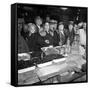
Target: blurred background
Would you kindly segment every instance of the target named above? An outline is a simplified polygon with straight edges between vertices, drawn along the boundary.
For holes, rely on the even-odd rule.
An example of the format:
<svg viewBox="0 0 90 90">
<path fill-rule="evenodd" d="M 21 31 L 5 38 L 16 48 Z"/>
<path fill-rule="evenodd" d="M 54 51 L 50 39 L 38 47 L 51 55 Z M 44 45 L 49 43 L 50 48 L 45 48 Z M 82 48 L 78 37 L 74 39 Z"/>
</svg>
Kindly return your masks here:
<svg viewBox="0 0 90 90">
<path fill-rule="evenodd" d="M 35 17 L 37 16 L 41 16 L 39 17 L 43 18 L 43 20 L 47 18 L 45 17 L 50 17 L 51 20 L 52 18 L 58 21 L 61 21 L 67 23 L 69 21 L 73 21 L 77 23 L 82 21 L 87 22 L 87 8 L 83 7 L 76 7 L 62 6 L 55 6 L 41 5 L 32 5 L 34 4 L 29 5 L 25 5 L 21 4 L 23 5 L 18 5 L 18 11 L 17 15 L 18 13 L 18 18 L 24 18 L 25 22 L 29 23 L 27 22 L 33 22 Z"/>
</svg>

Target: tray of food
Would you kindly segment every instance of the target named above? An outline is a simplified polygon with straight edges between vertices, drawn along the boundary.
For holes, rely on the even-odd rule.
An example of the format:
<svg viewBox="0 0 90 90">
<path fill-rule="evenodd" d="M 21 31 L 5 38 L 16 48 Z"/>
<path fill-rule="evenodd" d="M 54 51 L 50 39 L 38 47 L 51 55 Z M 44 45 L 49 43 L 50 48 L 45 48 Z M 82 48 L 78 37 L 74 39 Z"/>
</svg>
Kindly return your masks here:
<svg viewBox="0 0 90 90">
<path fill-rule="evenodd" d="M 18 61 L 23 60 L 25 61 L 30 60 L 30 54 L 28 53 L 19 53 L 18 56 Z"/>
</svg>

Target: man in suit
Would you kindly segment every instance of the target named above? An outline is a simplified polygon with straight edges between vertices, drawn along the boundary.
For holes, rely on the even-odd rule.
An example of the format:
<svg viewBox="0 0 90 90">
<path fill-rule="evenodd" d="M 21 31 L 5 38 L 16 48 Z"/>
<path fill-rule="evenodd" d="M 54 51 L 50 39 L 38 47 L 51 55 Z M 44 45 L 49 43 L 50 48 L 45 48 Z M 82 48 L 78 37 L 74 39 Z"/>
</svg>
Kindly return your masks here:
<svg viewBox="0 0 90 90">
<path fill-rule="evenodd" d="M 59 37 L 59 36 L 57 32 L 57 21 L 55 20 L 50 20 L 50 35 L 52 36 L 53 40 L 53 46 L 58 46 L 59 44 L 59 40 L 60 42 Z"/>
<path fill-rule="evenodd" d="M 68 36 L 68 37 L 70 41 L 70 44 L 71 46 L 74 40 L 75 34 L 73 24 L 70 23 L 68 26 L 69 31 Z"/>
<path fill-rule="evenodd" d="M 40 16 L 38 16 L 35 18 L 35 22 L 37 31 L 38 32 L 42 29 L 40 29 L 42 24 L 42 20 Z"/>
<path fill-rule="evenodd" d="M 18 53 L 24 53 L 29 52 L 29 49 L 27 44 L 25 40 L 21 34 L 22 28 L 22 19 L 20 17 L 18 20 Z"/>
<path fill-rule="evenodd" d="M 59 28 L 58 32 L 59 30 L 59 34 L 60 40 L 59 45 L 64 45 L 66 42 L 66 36 L 64 30 L 64 24 L 63 23 L 59 23 L 58 30 Z"/>
</svg>

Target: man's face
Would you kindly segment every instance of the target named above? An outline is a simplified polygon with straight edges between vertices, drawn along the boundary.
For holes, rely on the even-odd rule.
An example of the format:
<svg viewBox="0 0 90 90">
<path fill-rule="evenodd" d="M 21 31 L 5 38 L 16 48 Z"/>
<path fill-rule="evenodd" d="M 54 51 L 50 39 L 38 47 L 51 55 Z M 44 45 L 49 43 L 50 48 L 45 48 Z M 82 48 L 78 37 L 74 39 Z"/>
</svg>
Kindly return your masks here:
<svg viewBox="0 0 90 90">
<path fill-rule="evenodd" d="M 73 29 L 73 25 L 71 23 L 69 26 L 69 30 L 72 30 Z"/>
<path fill-rule="evenodd" d="M 54 28 L 56 31 L 57 27 L 57 24 L 58 23 L 54 24 Z"/>
<path fill-rule="evenodd" d="M 28 29 L 31 33 L 35 33 L 35 29 L 36 30 L 34 26 L 32 24 L 31 27 L 30 25 Z"/>
<path fill-rule="evenodd" d="M 54 31 L 54 27 L 55 28 L 54 24 L 50 24 L 50 30 Z"/>
<path fill-rule="evenodd" d="M 49 23 L 45 23 L 44 29 L 49 31 Z"/>
<path fill-rule="evenodd" d="M 28 32 L 28 25 L 24 25 L 24 32 Z"/>
<path fill-rule="evenodd" d="M 22 18 L 18 18 L 18 30 L 21 31 L 23 27 L 24 23 L 24 20 Z"/>
<path fill-rule="evenodd" d="M 36 24 L 40 26 L 42 23 L 42 19 L 37 19 L 36 22 Z"/>
<path fill-rule="evenodd" d="M 83 27 L 86 31 L 86 23 L 83 23 Z"/>
<path fill-rule="evenodd" d="M 21 31 L 22 27 L 22 23 L 18 23 L 18 30 Z"/>
<path fill-rule="evenodd" d="M 50 17 L 46 17 L 46 21 L 50 21 Z"/>
<path fill-rule="evenodd" d="M 64 25 L 62 24 L 60 25 L 59 26 L 59 31 L 63 31 L 64 27 Z"/>
</svg>

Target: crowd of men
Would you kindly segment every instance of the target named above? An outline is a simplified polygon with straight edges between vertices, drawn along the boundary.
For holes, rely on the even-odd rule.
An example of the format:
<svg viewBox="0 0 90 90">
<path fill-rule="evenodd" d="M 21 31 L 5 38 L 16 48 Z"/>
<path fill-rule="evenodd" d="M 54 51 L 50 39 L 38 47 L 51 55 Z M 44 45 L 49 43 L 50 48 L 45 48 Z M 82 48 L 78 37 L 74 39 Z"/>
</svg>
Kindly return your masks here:
<svg viewBox="0 0 90 90">
<path fill-rule="evenodd" d="M 41 52 L 41 48 L 43 47 L 47 47 L 51 45 L 54 47 L 57 46 L 61 46 L 67 44 L 69 40 L 70 47 L 75 42 L 73 41 L 78 41 L 83 48 L 85 49 L 86 45 L 86 22 L 73 23 L 75 22 L 73 21 L 69 21 L 66 23 L 61 21 L 57 22 L 59 21 L 52 19 L 49 18 L 51 17 L 46 17 L 46 20 L 44 20 L 39 16 L 38 15 L 35 19 L 34 23 L 32 22 L 30 22 L 26 24 L 22 18 L 18 18 L 18 53 L 31 52 Z"/>
<path fill-rule="evenodd" d="M 67 45 L 71 46 L 76 43 L 77 41 L 80 46 L 80 51 L 81 55 L 86 57 L 86 40 L 87 26 L 86 22 L 82 22 L 76 23 L 72 21 L 68 21 L 67 23 L 65 22 L 60 22 L 62 21 L 58 22 L 57 20 L 51 19 L 48 17 L 44 20 L 39 16 L 38 15 L 35 19 L 34 23 L 32 22 L 30 22 L 26 24 L 22 18 L 18 18 L 18 53 L 25 53 L 29 52 L 33 53 L 34 57 L 38 57 L 41 56 L 41 52 L 42 52 L 41 48 L 45 47 L 54 46 L 52 47 Z M 56 83 L 61 82 L 57 79 L 61 79 L 60 78 L 59 74 L 58 76 L 56 76 L 52 78 L 45 81 L 44 83 Z M 85 71 L 86 71 L 86 64 L 85 64 L 82 66 L 82 70 Z M 67 77 L 63 77 L 65 78 L 65 82 L 70 79 L 70 78 L 66 76 Z M 77 75 L 77 74 L 76 72 L 74 76 L 72 76 L 72 77 L 74 80 Z M 20 66 L 18 63 L 18 67 L 22 66 L 22 64 L 20 61 Z M 83 80 L 82 77 L 81 78 L 76 81 L 80 80 Z M 85 75 L 84 80 L 86 80 L 86 76 Z"/>
</svg>

